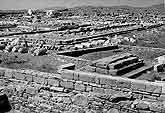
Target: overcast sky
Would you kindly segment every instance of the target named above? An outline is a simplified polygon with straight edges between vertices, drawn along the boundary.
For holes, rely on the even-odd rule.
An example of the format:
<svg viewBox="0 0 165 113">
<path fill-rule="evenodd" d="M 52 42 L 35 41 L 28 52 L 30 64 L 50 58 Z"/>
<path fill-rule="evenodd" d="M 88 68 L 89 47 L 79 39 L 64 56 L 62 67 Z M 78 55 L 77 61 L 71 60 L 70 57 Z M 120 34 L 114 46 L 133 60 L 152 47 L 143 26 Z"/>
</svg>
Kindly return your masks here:
<svg viewBox="0 0 165 113">
<path fill-rule="evenodd" d="M 139 6 L 151 6 L 151 5 L 163 3 L 164 0 L 0 0 L 0 9 L 23 9 L 30 8 L 34 9 L 50 7 L 71 7 L 85 5 L 102 6 L 117 6 L 122 5 Z"/>
</svg>

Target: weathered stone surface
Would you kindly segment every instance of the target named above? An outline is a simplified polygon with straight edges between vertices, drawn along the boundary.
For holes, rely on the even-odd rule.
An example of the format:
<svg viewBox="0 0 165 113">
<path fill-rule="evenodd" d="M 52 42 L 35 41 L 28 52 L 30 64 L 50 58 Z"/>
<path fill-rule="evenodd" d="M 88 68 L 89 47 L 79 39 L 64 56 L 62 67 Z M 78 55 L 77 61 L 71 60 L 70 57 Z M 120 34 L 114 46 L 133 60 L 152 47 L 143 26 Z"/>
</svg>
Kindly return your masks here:
<svg viewBox="0 0 165 113">
<path fill-rule="evenodd" d="M 61 82 L 60 80 L 60 86 L 67 88 L 74 89 L 74 83 L 72 82 L 70 82 L 66 80 L 62 80 Z"/>
<path fill-rule="evenodd" d="M 10 70 L 6 70 L 5 72 L 5 76 L 9 78 L 12 78 L 14 73 L 14 71 Z"/>
<path fill-rule="evenodd" d="M 144 99 L 148 99 L 157 100 L 157 97 L 150 95 L 145 95 L 144 93 L 143 98 Z"/>
<path fill-rule="evenodd" d="M 86 95 L 82 94 L 79 94 L 75 95 L 73 99 L 73 103 L 78 106 L 86 106 L 88 103 L 88 97 Z"/>
<path fill-rule="evenodd" d="M 5 76 L 5 70 L 4 69 L 0 69 L 0 76 Z"/>
<path fill-rule="evenodd" d="M 51 91 L 62 92 L 64 91 L 64 88 L 62 87 L 50 87 L 50 89 Z"/>
<path fill-rule="evenodd" d="M 119 70 L 115 70 L 111 69 L 109 71 L 109 75 L 111 75 L 116 76 L 118 71 Z"/>
<path fill-rule="evenodd" d="M 107 62 L 103 60 L 101 61 L 96 63 L 96 67 L 99 68 L 107 69 L 108 67 L 108 62 Z"/>
<path fill-rule="evenodd" d="M 45 79 L 40 77 L 34 76 L 33 79 L 34 82 L 41 84 L 45 84 Z"/>
<path fill-rule="evenodd" d="M 25 74 L 20 73 L 16 73 L 15 72 L 14 77 L 19 80 L 24 80 L 25 78 Z"/>
<path fill-rule="evenodd" d="M 104 88 L 97 87 L 93 87 L 93 92 L 103 94 L 105 93 Z"/>
<path fill-rule="evenodd" d="M 113 95 L 117 92 L 115 90 L 111 89 L 103 89 L 105 90 L 105 94 L 108 95 Z"/>
<path fill-rule="evenodd" d="M 133 98 L 138 99 L 142 99 L 143 95 L 142 94 L 134 93 L 133 94 Z"/>
<path fill-rule="evenodd" d="M 111 109 L 106 113 L 120 113 L 117 109 L 111 108 L 113 109 Z"/>
<path fill-rule="evenodd" d="M 116 84 L 117 80 L 104 77 L 105 78 L 101 77 L 99 78 L 100 80 L 100 84 L 105 85 L 116 86 Z"/>
<path fill-rule="evenodd" d="M 127 65 L 138 61 L 138 58 L 136 57 L 131 57 L 126 59 L 125 59 L 117 61 L 117 62 L 110 64 L 107 66 L 111 69 L 118 69 L 123 67 Z"/>
<path fill-rule="evenodd" d="M 149 110 L 149 105 L 148 104 L 143 102 L 142 100 L 141 102 L 139 102 L 136 106 L 137 109 L 145 110 Z"/>
<path fill-rule="evenodd" d="M 85 71 L 86 70 L 90 72 L 96 72 L 96 67 L 92 66 L 89 66 L 89 65 L 85 67 Z"/>
<path fill-rule="evenodd" d="M 74 72 L 71 70 L 62 70 L 61 73 L 61 77 L 64 79 L 73 80 L 74 78 Z"/>
<path fill-rule="evenodd" d="M 25 80 L 29 82 L 33 82 L 33 75 L 27 74 L 25 76 Z"/>
<path fill-rule="evenodd" d="M 144 83 L 132 82 L 131 84 L 131 88 L 133 91 L 137 91 L 135 90 L 140 91 L 146 91 L 146 87 Z"/>
<path fill-rule="evenodd" d="M 140 113 L 152 113 L 152 111 L 140 110 L 137 111 Z"/>
<path fill-rule="evenodd" d="M 75 71 L 73 77 L 73 79 L 78 81 L 79 79 L 79 72 Z"/>
<path fill-rule="evenodd" d="M 102 74 L 108 74 L 110 72 L 106 69 L 100 68 L 96 68 L 96 72 Z"/>
<path fill-rule="evenodd" d="M 165 101 L 165 94 L 161 94 L 159 98 L 158 96 L 158 100 L 163 101 Z"/>
<path fill-rule="evenodd" d="M 60 80 L 53 78 L 55 79 L 48 79 L 47 81 L 48 85 L 55 86 L 59 86 L 59 84 Z"/>
<path fill-rule="evenodd" d="M 75 90 L 81 91 L 85 91 L 85 85 L 80 83 L 75 83 L 74 86 Z"/>
<path fill-rule="evenodd" d="M 146 88 L 146 92 L 148 92 L 152 93 L 156 90 L 157 86 L 153 85 L 148 85 L 147 83 Z"/>
<path fill-rule="evenodd" d="M 163 113 L 165 112 L 164 110 L 164 106 L 162 102 L 152 102 L 149 106 L 150 110 L 153 111 Z"/>
<path fill-rule="evenodd" d="M 79 75 L 79 80 L 82 81 L 92 83 L 98 83 L 98 79 L 97 79 L 95 74 L 93 73 L 86 73 L 80 72 Z"/>
<path fill-rule="evenodd" d="M 155 91 L 154 89 L 153 93 L 160 94 L 162 93 L 162 86 L 156 86 Z"/>
<path fill-rule="evenodd" d="M 30 94 L 34 94 L 33 95 L 37 93 L 38 90 L 34 87 L 29 86 L 29 87 L 26 88 L 26 93 Z"/>
<path fill-rule="evenodd" d="M 121 79 L 120 81 L 120 79 L 116 81 L 117 83 L 117 87 L 122 88 L 126 88 L 130 89 L 131 87 L 131 82 L 127 80 L 123 80 Z"/>
</svg>

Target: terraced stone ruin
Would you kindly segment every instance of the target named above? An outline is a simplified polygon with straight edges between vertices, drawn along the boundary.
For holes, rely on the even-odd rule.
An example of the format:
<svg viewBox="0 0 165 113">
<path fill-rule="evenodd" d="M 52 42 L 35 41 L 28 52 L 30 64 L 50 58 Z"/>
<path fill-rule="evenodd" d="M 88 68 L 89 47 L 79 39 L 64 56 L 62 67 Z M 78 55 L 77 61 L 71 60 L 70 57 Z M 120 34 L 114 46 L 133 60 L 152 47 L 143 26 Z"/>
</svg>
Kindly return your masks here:
<svg viewBox="0 0 165 113">
<path fill-rule="evenodd" d="M 49 8 L 33 10 L 0 10 L 0 97 L 0 113 L 165 113 L 165 37 L 165 18 L 163 4 L 152 7 L 137 7 L 119 6 L 115 7 L 86 6 L 70 8 Z"/>
<path fill-rule="evenodd" d="M 119 54 L 112 56 L 97 60 L 92 62 L 93 63 L 89 65 L 81 69 L 81 70 L 91 72 L 103 74 L 114 76 L 118 76 L 130 78 L 136 78 L 141 75 L 140 74 L 144 73 L 153 69 L 153 66 L 150 64 L 145 63 L 143 59 L 138 58 L 138 56 L 129 53 L 125 53 L 123 54 Z"/>
</svg>

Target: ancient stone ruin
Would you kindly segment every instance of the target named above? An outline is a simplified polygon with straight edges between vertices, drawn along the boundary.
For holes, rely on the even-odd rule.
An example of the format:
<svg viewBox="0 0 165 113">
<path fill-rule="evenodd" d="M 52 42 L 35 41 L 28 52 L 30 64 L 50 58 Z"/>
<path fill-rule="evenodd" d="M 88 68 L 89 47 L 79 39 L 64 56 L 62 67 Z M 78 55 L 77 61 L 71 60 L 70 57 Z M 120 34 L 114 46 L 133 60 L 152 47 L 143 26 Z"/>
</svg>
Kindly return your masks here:
<svg viewBox="0 0 165 113">
<path fill-rule="evenodd" d="M 12 69 L 0 68 L 0 72 L 1 78 L 7 79 L 10 84 L 14 83 L 15 85 L 5 88 L 2 92 L 6 93 L 14 102 L 19 100 L 23 103 L 26 108 L 21 112 L 30 112 L 31 110 L 35 112 L 49 112 L 53 111 L 63 113 L 61 112 L 68 113 L 65 111 L 69 110 L 70 112 L 77 113 L 81 112 L 84 113 L 90 113 L 96 111 L 102 113 L 106 112 L 111 113 L 165 113 L 165 84 L 161 81 L 152 82 L 145 80 L 137 80 L 137 77 L 146 72 L 152 70 L 152 66 L 146 63 L 135 55 L 128 53 L 124 53 L 97 60 L 90 63 L 86 66 L 80 69 L 76 69 L 74 64 L 71 63 L 60 66 L 59 69 L 58 74 L 41 72 L 32 70 L 16 70 Z M 24 109 L 17 104 L 16 104 L 11 103 L 14 109 Z"/>
<path fill-rule="evenodd" d="M 153 66 L 150 64 L 145 63 L 143 59 L 138 58 L 138 56 L 129 53 L 125 53 L 123 54 L 119 54 L 112 56 L 97 60 L 92 62 L 93 63 L 81 69 L 83 71 L 93 72 L 96 73 L 109 75 L 114 76 L 118 76 L 130 78 L 136 78 L 142 74 L 153 69 Z"/>
</svg>

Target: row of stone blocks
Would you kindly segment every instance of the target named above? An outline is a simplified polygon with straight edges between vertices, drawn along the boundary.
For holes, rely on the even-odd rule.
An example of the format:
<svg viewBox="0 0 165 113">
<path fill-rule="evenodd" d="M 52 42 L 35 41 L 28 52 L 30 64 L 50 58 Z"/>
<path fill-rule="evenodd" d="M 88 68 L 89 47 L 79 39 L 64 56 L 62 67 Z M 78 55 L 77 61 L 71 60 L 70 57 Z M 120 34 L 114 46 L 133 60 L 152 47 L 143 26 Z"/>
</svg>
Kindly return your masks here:
<svg viewBox="0 0 165 113">
<path fill-rule="evenodd" d="M 83 92 L 91 92 L 109 95 L 113 95 L 122 94 L 121 98 L 122 97 L 124 96 L 130 95 L 130 91 L 133 97 L 137 99 L 141 99 L 150 98 L 151 100 L 158 101 L 162 102 L 165 101 L 165 84 L 157 83 L 151 83 L 143 81 L 135 80 L 129 80 L 118 77 L 113 77 L 102 75 L 89 73 L 81 72 L 77 72 L 72 70 L 68 70 L 64 69 L 65 70 L 61 70 L 61 74 L 62 78 L 58 75 L 56 74 L 38 73 L 29 74 L 24 71 L 3 70 L 1 70 L 1 76 L 4 76 L 8 78 L 13 78 L 30 82 L 36 82 L 36 83 L 52 87 L 52 86 L 57 87 L 62 87 L 68 89 L 75 90 Z M 159 109 L 157 110 L 155 111 L 159 111 Z"/>
<path fill-rule="evenodd" d="M 127 90 L 133 91 L 134 92 L 138 92 L 147 93 L 151 95 L 156 95 L 161 96 L 161 99 L 165 94 L 164 87 L 163 87 L 160 85 L 155 85 L 150 83 L 146 84 L 143 82 L 138 82 L 136 81 L 132 82 L 128 80 L 124 79 L 115 79 L 110 77 L 98 76 L 91 73 L 77 72 L 76 72 L 69 70 L 62 70 L 61 74 L 62 76 L 62 78 L 59 77 L 59 75 L 54 75 L 54 77 L 45 76 L 35 75 L 31 75 L 23 73 L 12 71 L 6 71 L 4 74 L 5 77 L 10 78 L 14 78 L 20 80 L 25 80 L 29 82 L 34 82 L 45 85 L 54 86 L 59 86 L 74 89 L 74 85 L 76 90 L 80 90 L 83 89 L 83 91 L 90 91 L 91 86 L 96 86 L 96 90 L 98 88 L 121 88 Z M 92 84 L 93 85 L 86 85 L 88 84 Z M 88 89 L 85 89 L 86 88 Z"/>
<path fill-rule="evenodd" d="M 82 70 L 89 72 L 94 72 L 102 74 L 111 75 L 115 76 L 116 75 L 123 75 L 135 69 L 137 69 L 143 66 L 144 66 L 144 64 L 143 60 L 139 60 L 141 61 L 135 62 L 133 63 L 124 67 L 124 65 L 122 68 L 118 69 L 110 69 L 110 70 L 97 67 L 91 66 L 89 65 L 83 68 Z"/>
<path fill-rule="evenodd" d="M 1 70 L 1 75 L 6 77 L 9 78 L 13 78 L 21 80 L 26 80 L 26 81 L 39 83 L 41 84 L 59 86 L 59 82 L 64 79 L 76 81 L 80 81 L 90 83 L 101 85 L 108 88 L 114 87 L 118 87 L 128 89 L 130 89 L 136 92 L 137 91 L 145 92 L 155 94 L 165 94 L 165 82 L 164 84 L 162 83 L 149 82 L 145 81 L 128 79 L 119 77 L 115 77 L 98 74 L 91 73 L 85 72 L 76 71 L 64 69 L 63 71 L 62 69 L 60 74 L 49 74 L 43 73 L 41 74 L 37 73 L 33 74 L 29 74 L 24 72 L 9 70 Z"/>
<path fill-rule="evenodd" d="M 30 82 L 34 82 L 42 84 L 51 85 L 59 85 L 59 81 L 60 81 L 64 79 L 70 80 L 79 81 L 96 84 L 101 85 L 108 88 L 111 87 L 118 87 L 128 89 L 130 89 L 134 91 L 139 91 L 146 92 L 154 94 L 165 94 L 165 83 L 158 83 L 145 81 L 129 79 L 125 78 L 108 76 L 99 74 L 91 73 L 87 72 L 75 71 L 71 70 L 63 69 L 60 74 L 53 74 L 41 73 L 29 74 L 24 72 L 9 70 L 1 70 L 1 75 L 6 77 L 9 78 L 14 78 L 20 80 L 25 80 Z"/>
<path fill-rule="evenodd" d="M 94 72 L 102 74 L 111 75 L 115 76 L 116 75 L 123 75 L 133 70 L 135 70 L 145 65 L 142 59 L 140 59 L 137 57 L 129 53 L 123 53 L 125 54 L 121 54 L 112 56 L 105 58 L 95 61 L 90 65 L 89 65 L 81 69 L 84 70 L 88 72 Z"/>
<path fill-rule="evenodd" d="M 114 87 L 118 88 L 117 87 L 131 90 L 133 91 L 156 94 L 165 94 L 164 85 L 157 83 L 145 81 L 136 80 L 124 78 L 119 77 L 115 77 L 103 75 L 94 73 L 84 72 L 69 70 L 62 70 L 61 73 L 62 78 L 65 79 L 70 80 L 81 81 L 90 83 L 94 83 L 100 85 L 101 85 L 108 88 Z"/>
<path fill-rule="evenodd" d="M 123 64 L 121 63 L 125 61 L 124 60 L 130 57 L 137 57 L 135 56 L 130 53 L 125 53 L 123 54 L 119 54 L 108 57 L 105 57 L 105 58 L 94 61 L 93 62 L 91 65 L 97 67 L 105 69 L 112 69 L 110 68 L 114 69 L 114 66 L 119 64 L 119 65 Z M 126 60 L 125 63 L 127 63 Z"/>
</svg>

